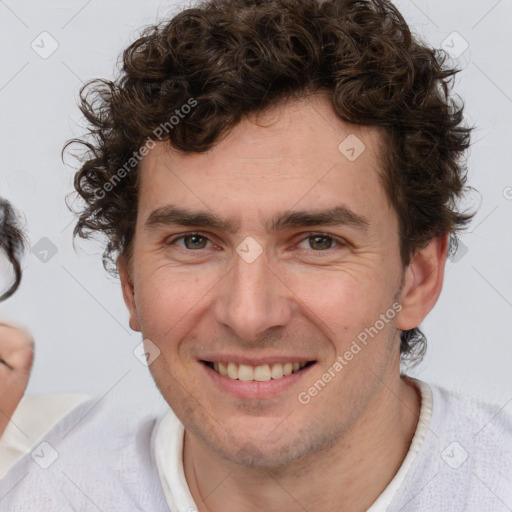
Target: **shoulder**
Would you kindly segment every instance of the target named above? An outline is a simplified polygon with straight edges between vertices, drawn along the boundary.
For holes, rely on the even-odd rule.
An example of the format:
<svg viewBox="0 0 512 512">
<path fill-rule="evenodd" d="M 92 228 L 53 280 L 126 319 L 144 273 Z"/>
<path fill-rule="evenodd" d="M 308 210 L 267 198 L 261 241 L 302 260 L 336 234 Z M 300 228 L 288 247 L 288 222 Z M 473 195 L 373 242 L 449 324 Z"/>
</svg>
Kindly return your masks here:
<svg viewBox="0 0 512 512">
<path fill-rule="evenodd" d="M 56 424 L 81 403 L 85 402 L 90 397 L 86 395 L 70 394 L 48 394 L 46 395 L 25 395 L 16 409 L 12 418 L 0 440 L 0 479 L 4 477 L 12 466 L 25 454 L 30 452 L 37 442 Z"/>
<path fill-rule="evenodd" d="M 37 443 L 33 450 L 19 461 L 0 484 L 0 508 L 7 506 L 6 510 L 20 511 L 73 510 L 87 509 L 91 501 L 102 510 L 138 510 L 166 510 L 154 459 L 154 437 L 159 423 L 169 409 L 156 390 L 153 394 L 137 397 L 109 396 L 90 399 L 75 408 Z"/>
<path fill-rule="evenodd" d="M 512 416 L 507 409 L 508 404 L 500 405 L 487 403 L 475 398 L 450 391 L 442 387 L 430 384 L 432 392 L 433 408 L 432 423 L 431 428 L 437 430 L 442 437 L 450 437 L 466 440 L 474 455 L 484 456 L 491 449 L 498 449 L 504 455 L 511 455 L 512 445 Z"/>
<path fill-rule="evenodd" d="M 419 383 L 423 393 L 431 392 L 432 412 L 423 443 L 393 503 L 397 510 L 405 506 L 418 511 L 430 510 L 445 511 L 460 510 L 471 512 L 502 509 L 504 504 L 512 509 L 512 419 L 505 407 L 486 403 L 480 400 L 451 391 L 436 385 Z"/>
<path fill-rule="evenodd" d="M 441 452 L 442 459 L 454 473 L 465 464 L 469 490 L 466 498 L 469 509 L 477 510 L 492 503 L 491 509 L 498 510 L 504 502 L 512 509 L 512 416 L 507 408 L 508 403 L 501 405 L 486 403 L 478 399 L 461 395 L 436 386 L 432 386 L 434 402 L 437 398 L 439 412 L 432 427 L 438 431 L 445 446 Z"/>
</svg>

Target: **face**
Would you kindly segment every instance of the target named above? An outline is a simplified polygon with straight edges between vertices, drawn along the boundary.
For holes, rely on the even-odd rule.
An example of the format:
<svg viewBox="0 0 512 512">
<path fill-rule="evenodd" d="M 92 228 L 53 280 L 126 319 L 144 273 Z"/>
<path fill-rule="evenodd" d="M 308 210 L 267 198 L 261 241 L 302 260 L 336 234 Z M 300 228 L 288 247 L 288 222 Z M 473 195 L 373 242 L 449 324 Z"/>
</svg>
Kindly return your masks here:
<svg viewBox="0 0 512 512">
<path fill-rule="evenodd" d="M 398 221 L 379 179 L 379 134 L 375 129 L 352 126 L 338 119 L 326 98 L 318 96 L 306 100 L 289 102 L 260 117 L 243 120 L 215 148 L 203 154 L 183 155 L 160 143 L 142 162 L 138 215 L 132 257 L 127 268 L 121 260 L 121 278 L 133 328 L 142 332 L 150 353 L 159 354 L 149 367 L 159 389 L 188 431 L 216 453 L 233 462 L 272 466 L 289 462 L 332 443 L 359 420 L 392 374 L 398 376 L 399 340 L 396 303 L 404 273 L 399 254 Z M 360 156 L 340 145 L 350 134 L 366 145 Z"/>
</svg>

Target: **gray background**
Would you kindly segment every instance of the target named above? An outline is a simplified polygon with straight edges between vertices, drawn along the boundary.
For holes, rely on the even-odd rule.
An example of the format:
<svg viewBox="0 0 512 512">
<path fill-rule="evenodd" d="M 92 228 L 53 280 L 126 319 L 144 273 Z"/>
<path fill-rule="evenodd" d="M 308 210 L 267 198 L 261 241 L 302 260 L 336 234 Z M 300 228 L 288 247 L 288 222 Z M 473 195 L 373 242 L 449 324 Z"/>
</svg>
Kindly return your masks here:
<svg viewBox="0 0 512 512">
<path fill-rule="evenodd" d="M 128 393 L 152 385 L 147 369 L 132 353 L 140 341 L 139 334 L 130 332 L 118 282 L 106 275 L 101 266 L 101 247 L 93 242 L 77 242 L 75 251 L 72 244 L 73 219 L 63 200 L 71 190 L 75 162 L 62 163 L 60 153 L 66 140 L 82 134 L 82 121 L 75 101 L 82 82 L 95 77 L 112 77 L 119 53 L 136 38 L 140 28 L 177 10 L 176 3 L 167 1 L 101 0 L 0 0 L 0 156 L 0 193 L 24 212 L 33 251 L 26 257 L 24 282 L 17 296 L 1 306 L 0 318 L 28 325 L 36 340 L 36 359 L 28 393 L 77 392 L 104 395 L 115 387 Z M 463 70 L 456 80 L 456 92 L 464 98 L 468 123 L 477 125 L 469 161 L 469 183 L 478 190 L 466 203 L 480 208 L 463 239 L 460 253 L 448 263 L 444 289 L 437 305 L 423 326 L 430 343 L 426 359 L 411 375 L 499 404 L 509 413 L 512 408 L 512 337 L 509 322 L 512 317 L 512 275 L 511 262 L 512 178 L 511 164 L 512 128 L 512 66 L 512 0 L 466 1 L 402 0 L 396 3 L 416 32 L 436 47 L 445 47 Z"/>
</svg>

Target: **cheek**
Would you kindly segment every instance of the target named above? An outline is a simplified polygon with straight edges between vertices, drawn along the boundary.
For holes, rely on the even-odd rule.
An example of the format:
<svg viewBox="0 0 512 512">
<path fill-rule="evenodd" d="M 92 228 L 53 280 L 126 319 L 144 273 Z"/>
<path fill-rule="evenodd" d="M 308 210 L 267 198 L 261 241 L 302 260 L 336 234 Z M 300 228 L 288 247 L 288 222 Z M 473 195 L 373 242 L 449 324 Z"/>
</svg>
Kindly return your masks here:
<svg viewBox="0 0 512 512">
<path fill-rule="evenodd" d="M 202 306 L 208 299 L 208 292 L 214 288 L 216 280 L 215 276 L 196 273 L 190 271 L 184 272 L 164 266 L 139 273 L 135 289 L 135 301 L 143 335 L 149 338 L 153 337 L 157 340 L 171 336 L 180 331 L 200 313 Z"/>
<path fill-rule="evenodd" d="M 381 313 L 384 313 L 391 306 L 390 301 L 389 284 L 375 273 L 355 272 L 339 271 L 303 273 L 300 277 L 293 279 L 291 288 L 296 296 L 303 305 L 304 314 L 309 314 L 313 322 L 318 325 L 323 325 L 327 335 L 331 340 L 343 343 L 355 337 L 360 332 L 375 323 Z"/>
</svg>

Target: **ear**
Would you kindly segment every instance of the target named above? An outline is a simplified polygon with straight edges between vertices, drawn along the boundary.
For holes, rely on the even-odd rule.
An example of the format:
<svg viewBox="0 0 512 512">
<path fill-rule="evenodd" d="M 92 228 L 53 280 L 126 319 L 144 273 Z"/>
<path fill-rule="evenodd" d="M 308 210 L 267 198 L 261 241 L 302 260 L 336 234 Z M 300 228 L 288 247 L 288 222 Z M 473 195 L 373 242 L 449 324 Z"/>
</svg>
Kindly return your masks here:
<svg viewBox="0 0 512 512">
<path fill-rule="evenodd" d="M 431 240 L 423 249 L 419 249 L 413 256 L 410 263 L 405 271 L 403 284 L 400 296 L 401 310 L 397 317 L 397 327 L 402 330 L 409 330 L 419 326 L 424 319 L 433 308 L 437 301 L 442 289 L 446 259 L 449 246 L 449 234 Z"/>
<path fill-rule="evenodd" d="M 132 330 L 140 332 L 141 331 L 138 318 L 135 300 L 135 295 L 133 282 L 130 270 L 128 264 L 124 255 L 120 255 L 117 260 L 117 266 L 121 282 L 122 291 L 124 300 L 129 312 L 129 325 Z"/>
</svg>

